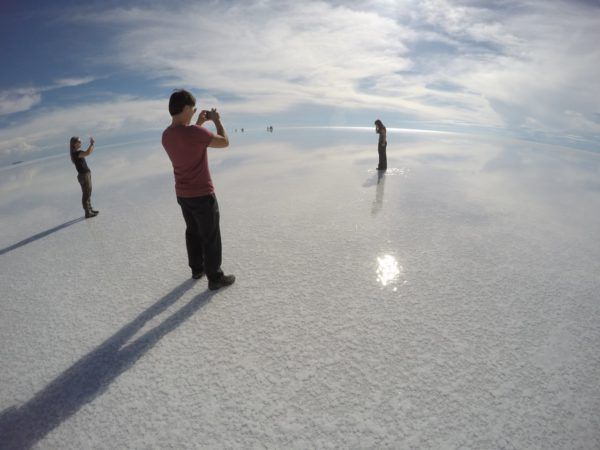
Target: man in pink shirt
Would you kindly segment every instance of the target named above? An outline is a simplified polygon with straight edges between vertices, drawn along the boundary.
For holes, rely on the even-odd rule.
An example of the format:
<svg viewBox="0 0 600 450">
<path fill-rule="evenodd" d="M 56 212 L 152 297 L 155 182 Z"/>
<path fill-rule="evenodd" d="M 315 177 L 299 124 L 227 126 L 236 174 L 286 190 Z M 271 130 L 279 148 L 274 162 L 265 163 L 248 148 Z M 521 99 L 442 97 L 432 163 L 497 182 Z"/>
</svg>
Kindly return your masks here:
<svg viewBox="0 0 600 450">
<path fill-rule="evenodd" d="M 189 265 L 194 279 L 200 279 L 205 272 L 208 279 L 209 289 L 214 290 L 233 284 L 235 280 L 235 275 L 225 275 L 221 269 L 222 250 L 219 221 L 220 215 L 208 164 L 207 147 L 223 148 L 228 147 L 229 141 L 217 110 L 201 111 L 195 125 L 189 125 L 196 110 L 194 97 L 189 91 L 179 90 L 170 95 L 169 110 L 173 123 L 162 133 L 162 144 L 173 164 L 177 201 L 181 207 L 186 226 L 186 244 Z M 213 120 L 217 130 L 216 135 L 201 126 L 208 120 Z"/>
</svg>

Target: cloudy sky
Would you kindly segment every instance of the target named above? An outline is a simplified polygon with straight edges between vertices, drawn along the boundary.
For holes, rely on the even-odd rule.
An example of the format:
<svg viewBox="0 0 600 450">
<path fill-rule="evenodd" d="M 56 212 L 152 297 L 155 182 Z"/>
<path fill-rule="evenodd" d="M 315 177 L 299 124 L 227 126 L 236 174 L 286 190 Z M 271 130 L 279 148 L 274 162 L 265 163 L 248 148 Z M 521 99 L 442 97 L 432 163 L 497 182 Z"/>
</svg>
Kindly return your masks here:
<svg viewBox="0 0 600 450">
<path fill-rule="evenodd" d="M 597 149 L 600 141 L 600 1 L 569 0 L 477 1 L 426 0 L 314 1 L 227 0 L 166 2 L 152 1 L 109 0 L 85 2 L 68 1 L 1 0 L 0 11 L 0 160 L 26 159 L 63 150 L 70 135 L 92 135 L 106 143 L 153 137 L 169 122 L 167 102 L 172 89 L 184 87 L 195 93 L 200 107 L 219 107 L 227 127 L 299 126 L 370 126 L 378 116 L 390 127 L 453 130 L 507 135 Z"/>
</svg>

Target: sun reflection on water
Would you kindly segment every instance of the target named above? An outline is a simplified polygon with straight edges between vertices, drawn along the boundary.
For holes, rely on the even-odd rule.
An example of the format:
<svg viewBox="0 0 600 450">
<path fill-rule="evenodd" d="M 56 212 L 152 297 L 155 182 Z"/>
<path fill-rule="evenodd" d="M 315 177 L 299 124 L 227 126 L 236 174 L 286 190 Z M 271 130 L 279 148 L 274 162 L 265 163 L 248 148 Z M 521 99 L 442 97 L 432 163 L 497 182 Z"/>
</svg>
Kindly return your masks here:
<svg viewBox="0 0 600 450">
<path fill-rule="evenodd" d="M 377 281 L 383 286 L 387 286 L 392 284 L 397 281 L 403 269 L 398 263 L 398 261 L 392 255 L 386 254 L 381 257 L 377 257 L 378 266 L 376 271 L 377 275 Z M 394 292 L 396 289 L 394 287 Z"/>
</svg>

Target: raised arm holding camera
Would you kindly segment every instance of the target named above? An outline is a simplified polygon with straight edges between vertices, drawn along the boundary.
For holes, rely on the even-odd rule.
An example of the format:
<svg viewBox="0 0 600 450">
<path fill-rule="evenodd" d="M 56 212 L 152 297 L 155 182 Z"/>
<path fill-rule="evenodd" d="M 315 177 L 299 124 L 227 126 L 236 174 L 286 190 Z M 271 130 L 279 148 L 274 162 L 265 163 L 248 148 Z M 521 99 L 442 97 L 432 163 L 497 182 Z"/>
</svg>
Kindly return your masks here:
<svg viewBox="0 0 600 450">
<path fill-rule="evenodd" d="M 212 140 L 208 145 L 208 147 L 221 148 L 226 148 L 229 144 L 228 137 L 220 119 L 220 113 L 214 108 L 210 110 L 205 110 L 201 111 L 198 117 L 196 124 L 197 126 L 201 126 L 207 121 L 213 121 L 217 130 L 217 134 L 213 136 Z"/>
<path fill-rule="evenodd" d="M 222 148 L 228 147 L 229 141 L 221 120 L 219 112 L 215 109 L 201 111 L 195 125 L 190 125 L 197 108 L 194 96 L 189 91 L 179 90 L 170 95 L 169 110 L 172 120 L 171 125 L 165 129 L 162 135 L 162 144 L 170 159 L 174 170 L 176 195 L 186 224 L 185 238 L 189 265 L 194 279 L 200 279 L 205 273 L 208 279 L 209 289 L 214 290 L 233 284 L 235 280 L 234 275 L 225 275 L 221 269 L 222 251 L 220 228 L 220 213 L 209 169 L 207 147 Z M 217 133 L 213 133 L 201 126 L 210 119 L 215 125 Z"/>
</svg>

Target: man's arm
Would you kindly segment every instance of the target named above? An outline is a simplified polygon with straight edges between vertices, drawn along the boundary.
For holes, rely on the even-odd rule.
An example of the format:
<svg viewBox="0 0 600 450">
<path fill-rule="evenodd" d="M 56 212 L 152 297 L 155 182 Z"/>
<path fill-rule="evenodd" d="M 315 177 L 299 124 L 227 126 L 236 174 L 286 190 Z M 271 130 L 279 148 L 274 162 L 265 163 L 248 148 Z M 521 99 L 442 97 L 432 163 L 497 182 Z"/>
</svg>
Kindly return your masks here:
<svg viewBox="0 0 600 450">
<path fill-rule="evenodd" d="M 79 158 L 84 158 L 88 156 L 93 152 L 94 148 L 95 141 L 91 136 L 90 139 L 90 144 L 87 150 L 85 151 L 79 152 L 78 155 Z"/>
<path fill-rule="evenodd" d="M 222 123 L 220 119 L 220 115 L 217 110 L 213 108 L 211 111 L 211 118 L 215 125 L 217 133 L 214 135 L 208 145 L 208 147 L 219 148 L 225 148 L 229 146 L 229 142 L 227 134 Z M 201 114 L 205 114 L 204 110 Z M 200 122 L 200 116 L 199 119 Z"/>
<path fill-rule="evenodd" d="M 220 148 L 225 148 L 229 146 L 229 142 L 228 137 L 222 123 L 218 117 L 214 122 L 217 130 L 217 134 L 213 136 L 207 147 Z"/>
</svg>

